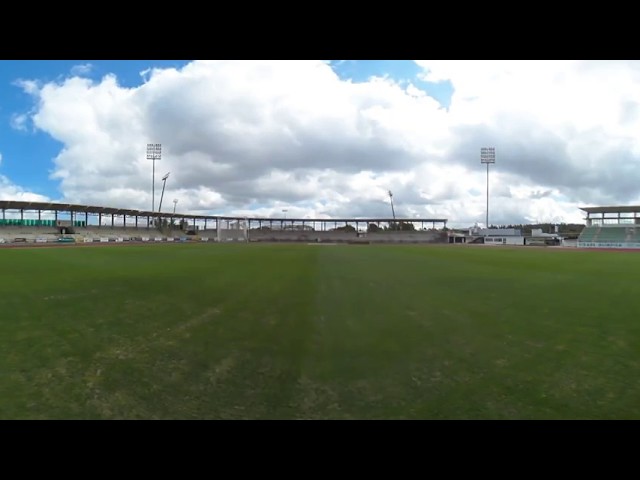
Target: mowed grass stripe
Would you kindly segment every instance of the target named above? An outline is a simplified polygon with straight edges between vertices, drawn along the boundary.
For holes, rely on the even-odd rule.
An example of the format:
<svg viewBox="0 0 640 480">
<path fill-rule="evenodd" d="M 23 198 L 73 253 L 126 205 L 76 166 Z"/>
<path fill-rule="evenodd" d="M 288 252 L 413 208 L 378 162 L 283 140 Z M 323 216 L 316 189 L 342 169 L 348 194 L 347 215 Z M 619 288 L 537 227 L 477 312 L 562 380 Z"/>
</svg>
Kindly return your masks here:
<svg viewBox="0 0 640 480">
<path fill-rule="evenodd" d="M 4 360 L 0 380 L 0 417 L 6 418 L 640 418 L 640 388 L 634 384 L 640 365 L 638 314 L 639 302 L 634 280 L 640 267 L 640 254 L 613 252 L 588 252 L 529 249 L 399 246 L 238 245 L 228 244 L 0 251 L 5 273 L 2 277 L 0 344 Z"/>
<path fill-rule="evenodd" d="M 552 250 L 464 249 L 384 246 L 349 252 L 334 249 L 334 278 L 343 277 L 343 287 L 336 285 L 330 295 L 345 307 L 327 313 L 325 318 L 335 318 L 335 332 L 351 324 L 350 336 L 327 335 L 326 342 L 332 342 L 334 359 L 342 353 L 353 356 L 346 370 L 352 373 L 352 413 L 363 411 L 362 401 L 373 418 L 637 418 L 640 410 L 636 400 L 640 392 L 632 380 L 638 373 L 638 321 L 639 301 L 633 281 L 640 267 L 640 256 L 615 252 L 560 252 Z M 339 365 L 326 378 L 339 379 Z M 352 268 L 357 253 L 359 273 Z M 356 297 L 348 297 L 346 293 L 356 291 Z"/>
<path fill-rule="evenodd" d="M 0 321 L 0 344 L 10 359 L 2 384 L 1 412 L 3 418 L 250 418 L 277 415 L 282 405 L 286 405 L 287 385 L 294 385 L 299 374 L 296 358 L 302 355 L 309 323 L 305 323 L 305 311 L 313 304 L 315 251 L 308 249 L 271 250 L 226 246 L 151 246 L 53 251 L 21 250 L 0 258 L 21 265 L 13 280 L 5 280 L 13 295 L 2 297 L 2 311 L 12 304 L 14 313 Z M 47 263 L 66 266 L 64 273 L 48 274 Z M 29 277 L 36 277 L 27 289 Z"/>
</svg>

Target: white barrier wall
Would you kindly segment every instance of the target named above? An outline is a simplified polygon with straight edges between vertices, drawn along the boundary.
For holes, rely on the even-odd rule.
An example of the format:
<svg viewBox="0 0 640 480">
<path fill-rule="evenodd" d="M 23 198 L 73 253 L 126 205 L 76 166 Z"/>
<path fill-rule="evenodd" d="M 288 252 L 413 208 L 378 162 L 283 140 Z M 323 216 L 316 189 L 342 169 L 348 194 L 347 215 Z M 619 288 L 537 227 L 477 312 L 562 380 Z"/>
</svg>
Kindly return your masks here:
<svg viewBox="0 0 640 480">
<path fill-rule="evenodd" d="M 577 245 L 578 248 L 627 248 L 640 249 L 640 243 L 636 243 L 612 242 L 578 242 Z"/>
</svg>

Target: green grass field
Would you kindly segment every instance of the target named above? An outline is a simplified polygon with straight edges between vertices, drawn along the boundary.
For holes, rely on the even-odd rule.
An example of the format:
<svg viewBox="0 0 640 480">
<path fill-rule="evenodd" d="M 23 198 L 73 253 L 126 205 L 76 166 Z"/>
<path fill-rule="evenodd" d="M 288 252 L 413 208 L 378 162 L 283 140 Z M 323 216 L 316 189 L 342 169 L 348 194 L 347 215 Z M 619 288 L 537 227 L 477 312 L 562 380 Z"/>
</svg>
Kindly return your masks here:
<svg viewBox="0 0 640 480">
<path fill-rule="evenodd" d="M 640 299 L 637 284 L 640 272 L 640 254 L 631 253 L 521 248 L 482 248 L 447 246 L 175 245 L 0 250 L 0 419 L 640 419 Z"/>
</svg>

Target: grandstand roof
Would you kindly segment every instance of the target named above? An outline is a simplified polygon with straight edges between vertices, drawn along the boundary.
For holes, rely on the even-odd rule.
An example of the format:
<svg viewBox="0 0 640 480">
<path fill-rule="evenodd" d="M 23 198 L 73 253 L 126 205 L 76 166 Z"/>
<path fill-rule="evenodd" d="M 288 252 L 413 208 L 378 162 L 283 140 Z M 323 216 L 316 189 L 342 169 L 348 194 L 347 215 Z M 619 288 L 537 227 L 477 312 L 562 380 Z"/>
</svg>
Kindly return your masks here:
<svg viewBox="0 0 640 480">
<path fill-rule="evenodd" d="M 157 216 L 170 217 L 174 214 L 168 213 L 162 213 L 146 211 L 108 207 L 61 203 L 43 202 L 7 201 L 0 201 L 0 209 L 16 209 L 50 211 L 81 212 L 84 213 L 125 215 L 152 216 Z M 175 217 L 196 218 L 202 218 L 199 216 L 176 214 Z"/>
<path fill-rule="evenodd" d="M 633 213 L 637 212 L 640 213 L 640 206 L 601 206 L 597 207 L 580 207 L 580 209 L 588 213 Z"/>
<path fill-rule="evenodd" d="M 164 212 L 156 212 L 108 207 L 61 203 L 45 202 L 11 201 L 0 200 L 0 210 L 22 210 L 76 212 L 95 214 L 107 214 L 148 217 L 155 217 L 189 219 L 211 219 L 234 220 L 247 218 L 252 221 L 268 221 L 305 222 L 336 222 L 340 223 L 351 222 L 365 222 L 369 223 L 384 222 L 429 222 L 446 223 L 448 219 L 414 218 L 322 218 L 318 219 L 308 218 L 285 218 L 234 216 L 208 215 L 200 215 Z"/>
</svg>

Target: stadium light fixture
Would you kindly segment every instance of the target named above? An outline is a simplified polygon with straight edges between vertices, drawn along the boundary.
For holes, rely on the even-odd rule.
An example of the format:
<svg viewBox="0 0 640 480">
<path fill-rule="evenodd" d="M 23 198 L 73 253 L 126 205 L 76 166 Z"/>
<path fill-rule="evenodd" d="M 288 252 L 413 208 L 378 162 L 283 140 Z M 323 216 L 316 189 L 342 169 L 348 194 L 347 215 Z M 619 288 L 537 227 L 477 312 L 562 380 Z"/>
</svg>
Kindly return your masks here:
<svg viewBox="0 0 640 480">
<path fill-rule="evenodd" d="M 176 210 L 176 206 L 178 202 L 178 199 L 175 199 L 173 200 L 174 206 L 173 214 L 175 215 Z"/>
<path fill-rule="evenodd" d="M 481 150 L 481 164 L 487 164 L 487 182 L 486 215 L 486 227 L 484 228 L 489 228 L 489 164 L 495 164 L 495 147 L 482 147 Z"/>
<path fill-rule="evenodd" d="M 158 211 L 160 214 L 161 210 L 162 202 L 166 184 L 166 181 L 170 174 L 170 172 L 169 172 L 162 177 L 163 183 L 163 187 L 160 202 L 159 207 L 159 211 Z"/>
<path fill-rule="evenodd" d="M 282 211 L 284 215 L 284 219 L 286 219 L 286 214 L 288 210 L 289 209 L 282 209 Z"/>
<path fill-rule="evenodd" d="M 393 202 L 393 194 L 390 189 L 388 192 L 388 193 L 390 200 L 392 212 L 393 219 L 395 224 L 395 220 L 396 220 L 394 207 Z M 395 229 L 395 225 L 394 226 Z"/>
<path fill-rule="evenodd" d="M 151 160 L 152 162 L 152 212 L 154 212 L 155 204 L 155 162 L 161 160 L 161 144 L 157 143 L 155 144 L 147 143 L 147 160 Z"/>
</svg>

